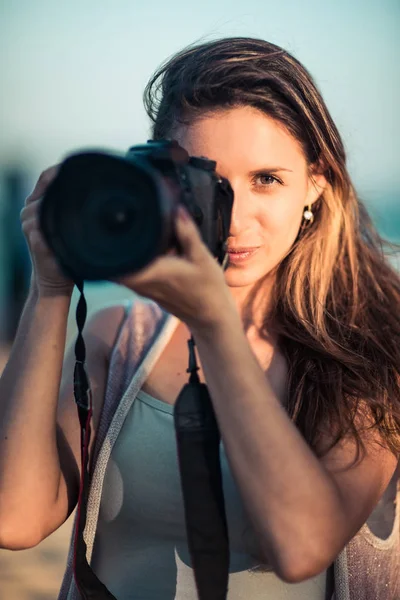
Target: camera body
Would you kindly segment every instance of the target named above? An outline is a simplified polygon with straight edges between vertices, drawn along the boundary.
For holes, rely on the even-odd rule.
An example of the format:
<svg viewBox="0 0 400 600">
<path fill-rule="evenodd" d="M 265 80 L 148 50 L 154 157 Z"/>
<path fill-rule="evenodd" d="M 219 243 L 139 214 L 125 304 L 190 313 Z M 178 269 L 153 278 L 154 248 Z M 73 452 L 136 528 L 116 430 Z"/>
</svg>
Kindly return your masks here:
<svg viewBox="0 0 400 600">
<path fill-rule="evenodd" d="M 39 218 L 41 231 L 65 274 L 73 280 L 105 280 L 126 274 L 132 274 L 144 268 L 156 258 L 173 248 L 180 250 L 174 227 L 176 211 L 180 204 L 184 205 L 194 220 L 206 245 L 222 265 L 226 256 L 226 240 L 228 236 L 233 203 L 233 192 L 228 180 L 218 176 L 215 170 L 216 162 L 203 157 L 192 157 L 174 140 L 161 140 L 131 147 L 125 155 L 101 152 L 83 152 L 70 155 L 61 164 L 57 175 L 46 191 L 41 204 Z"/>
</svg>

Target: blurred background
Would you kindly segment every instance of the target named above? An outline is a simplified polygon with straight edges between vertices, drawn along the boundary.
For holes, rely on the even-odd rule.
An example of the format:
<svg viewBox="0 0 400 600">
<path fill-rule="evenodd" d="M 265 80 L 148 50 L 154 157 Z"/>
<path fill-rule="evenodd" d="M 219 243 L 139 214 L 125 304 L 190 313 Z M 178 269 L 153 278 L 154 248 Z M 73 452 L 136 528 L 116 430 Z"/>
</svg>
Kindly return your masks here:
<svg viewBox="0 0 400 600">
<path fill-rule="evenodd" d="M 400 76 L 400 0 L 302 0 L 247 0 L 243 3 L 230 0 L 205 0 L 195 4 L 181 0 L 154 0 L 148 3 L 137 0 L 71 0 L 67 3 L 47 0 L 0 1 L 0 373 L 7 359 L 28 289 L 31 267 L 26 245 L 20 229 L 19 214 L 41 171 L 63 159 L 68 152 L 91 148 L 124 151 L 133 144 L 145 142 L 149 136 L 149 124 L 142 103 L 142 92 L 149 77 L 161 62 L 187 44 L 233 35 L 259 37 L 283 46 L 300 60 L 314 76 L 345 142 L 350 173 L 360 196 L 367 205 L 380 232 L 392 241 L 400 241 Z M 51 600 L 56 598 L 64 567 L 72 519 L 35 549 L 19 552 L 0 551 L 0 600 Z M 130 295 L 125 288 L 109 284 L 86 285 L 89 313 L 104 303 Z M 68 344 L 76 333 L 74 314 L 77 298 L 74 293 L 68 328 Z"/>
</svg>

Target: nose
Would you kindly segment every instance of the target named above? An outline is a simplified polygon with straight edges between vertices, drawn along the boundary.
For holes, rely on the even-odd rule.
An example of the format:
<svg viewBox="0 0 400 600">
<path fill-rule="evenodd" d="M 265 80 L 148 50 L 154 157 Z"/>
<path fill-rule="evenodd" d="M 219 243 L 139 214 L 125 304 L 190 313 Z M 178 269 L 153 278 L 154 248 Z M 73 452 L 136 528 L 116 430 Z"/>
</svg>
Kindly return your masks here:
<svg viewBox="0 0 400 600">
<path fill-rule="evenodd" d="M 244 196 L 234 192 L 234 200 L 232 210 L 230 227 L 229 232 L 229 237 L 237 237 L 245 231 L 248 225 L 250 218 L 249 204 Z"/>
</svg>

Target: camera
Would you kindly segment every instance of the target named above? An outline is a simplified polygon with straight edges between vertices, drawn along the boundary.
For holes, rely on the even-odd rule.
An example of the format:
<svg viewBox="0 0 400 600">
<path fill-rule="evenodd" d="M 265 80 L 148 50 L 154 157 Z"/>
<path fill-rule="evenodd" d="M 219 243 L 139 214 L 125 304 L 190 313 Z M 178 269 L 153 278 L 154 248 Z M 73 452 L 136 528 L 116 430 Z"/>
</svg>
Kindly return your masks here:
<svg viewBox="0 0 400 600">
<path fill-rule="evenodd" d="M 39 225 L 44 237 L 65 274 L 73 280 L 105 280 L 126 274 L 132 274 L 144 268 L 156 258 L 172 249 L 180 250 L 174 227 L 176 211 L 180 204 L 184 205 L 198 227 L 204 243 L 222 265 L 226 259 L 226 240 L 228 236 L 233 203 L 233 192 L 228 180 L 217 176 L 215 162 L 204 157 L 191 156 L 174 140 L 158 140 L 131 147 L 125 155 L 108 152 L 82 152 L 69 155 L 61 164 L 57 175 L 47 189 L 40 206 Z"/>
</svg>

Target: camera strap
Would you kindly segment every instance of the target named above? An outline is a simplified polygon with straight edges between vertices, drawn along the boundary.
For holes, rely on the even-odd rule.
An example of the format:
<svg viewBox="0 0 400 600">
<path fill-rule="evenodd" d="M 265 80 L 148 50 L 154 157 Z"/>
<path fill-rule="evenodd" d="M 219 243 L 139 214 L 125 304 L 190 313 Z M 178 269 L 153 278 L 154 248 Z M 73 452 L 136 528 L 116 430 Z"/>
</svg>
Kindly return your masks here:
<svg viewBox="0 0 400 600">
<path fill-rule="evenodd" d="M 189 381 L 180 392 L 174 408 L 174 420 L 188 544 L 193 566 L 196 585 L 199 600 L 225 600 L 227 596 L 229 573 L 229 541 L 224 501 L 220 460 L 220 433 L 207 386 L 199 381 L 194 338 L 188 339 L 189 353 Z M 81 294 L 76 311 L 78 334 L 75 346 L 74 392 L 81 430 L 81 477 L 74 536 L 73 570 L 75 582 L 83 600 L 117 600 L 96 575 L 87 561 L 87 548 L 84 536 L 90 482 L 89 465 L 89 447 L 91 431 L 92 401 L 89 381 L 85 368 L 85 347 L 82 333 L 87 314 L 87 306 L 83 289 L 83 281 L 74 281 Z"/>
<path fill-rule="evenodd" d="M 198 369 L 194 347 L 195 343 L 193 337 L 188 341 L 189 349 L 189 381 L 180 392 L 174 407 L 174 417 L 181 482 L 184 504 L 188 544 L 193 566 L 199 600 L 224 600 L 227 596 L 229 572 L 229 546 L 220 461 L 220 433 L 207 386 L 200 381 L 197 373 Z"/>
<path fill-rule="evenodd" d="M 84 281 L 74 281 L 80 292 L 80 298 L 77 305 L 76 318 L 78 333 L 75 348 L 74 391 L 81 431 L 81 476 L 74 535 L 73 572 L 76 584 L 83 600 L 117 600 L 114 596 L 99 579 L 88 563 L 86 554 L 87 548 L 84 538 L 84 532 L 86 521 L 87 506 L 89 491 L 89 447 L 91 432 L 90 422 L 92 415 L 92 396 L 85 366 L 86 352 L 82 333 L 87 314 L 87 305 L 84 294 Z"/>
</svg>

